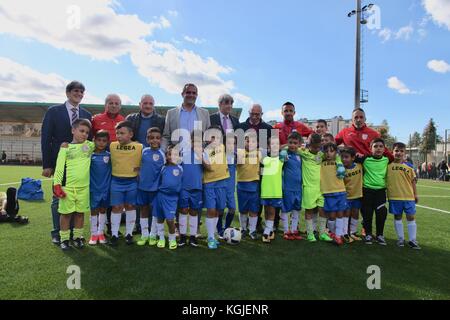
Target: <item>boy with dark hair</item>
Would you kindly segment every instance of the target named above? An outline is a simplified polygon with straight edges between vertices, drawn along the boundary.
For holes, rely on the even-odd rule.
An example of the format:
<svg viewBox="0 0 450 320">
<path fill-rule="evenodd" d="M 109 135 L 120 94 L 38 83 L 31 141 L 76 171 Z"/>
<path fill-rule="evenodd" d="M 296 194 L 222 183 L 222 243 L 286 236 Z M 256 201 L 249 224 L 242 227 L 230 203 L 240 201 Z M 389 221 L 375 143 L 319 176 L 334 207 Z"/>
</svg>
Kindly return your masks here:
<svg viewBox="0 0 450 320">
<path fill-rule="evenodd" d="M 328 132 L 328 124 L 326 120 L 320 119 L 316 122 L 315 134 L 316 133 L 322 136 Z"/>
</svg>

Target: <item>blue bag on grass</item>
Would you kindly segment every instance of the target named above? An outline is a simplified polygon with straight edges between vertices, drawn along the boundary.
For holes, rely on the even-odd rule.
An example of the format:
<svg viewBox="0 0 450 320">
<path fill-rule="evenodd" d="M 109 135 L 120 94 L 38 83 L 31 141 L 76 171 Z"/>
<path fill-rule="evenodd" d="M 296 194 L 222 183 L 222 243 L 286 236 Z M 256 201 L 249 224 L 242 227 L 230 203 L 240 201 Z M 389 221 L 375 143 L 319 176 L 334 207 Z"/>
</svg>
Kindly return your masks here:
<svg viewBox="0 0 450 320">
<path fill-rule="evenodd" d="M 33 201 L 44 200 L 44 194 L 42 190 L 41 184 L 41 180 L 37 180 L 30 178 L 22 178 L 21 184 L 18 191 L 18 196 L 17 194 L 18 199 L 25 200 Z"/>
</svg>

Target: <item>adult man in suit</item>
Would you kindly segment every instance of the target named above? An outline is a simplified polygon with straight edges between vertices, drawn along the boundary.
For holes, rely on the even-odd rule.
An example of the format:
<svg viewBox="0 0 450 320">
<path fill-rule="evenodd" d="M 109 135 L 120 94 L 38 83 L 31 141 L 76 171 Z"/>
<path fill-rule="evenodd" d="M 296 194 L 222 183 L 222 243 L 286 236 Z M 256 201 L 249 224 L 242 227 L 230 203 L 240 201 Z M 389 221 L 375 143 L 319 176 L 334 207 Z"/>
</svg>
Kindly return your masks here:
<svg viewBox="0 0 450 320">
<path fill-rule="evenodd" d="M 232 131 L 236 129 L 239 125 L 239 119 L 230 114 L 233 107 L 234 101 L 233 97 L 229 94 L 225 94 L 220 97 L 218 102 L 219 106 L 219 112 L 215 113 L 210 116 L 210 121 L 212 126 L 219 126 L 221 129 L 224 136 L 228 131 Z"/>
<path fill-rule="evenodd" d="M 50 107 L 45 114 L 43 121 L 41 135 L 41 146 L 43 162 L 43 170 L 42 175 L 49 179 L 54 173 L 57 157 L 60 147 L 63 142 L 72 142 L 72 123 L 78 119 L 86 119 L 91 120 L 92 116 L 88 111 L 79 107 L 84 95 L 85 87 L 81 82 L 73 81 L 67 85 L 66 90 L 67 101 L 63 104 Z M 59 232 L 60 226 L 58 208 L 58 198 L 53 197 L 51 208 L 53 223 L 53 229 L 51 232 L 52 242 L 58 246 L 60 241 Z"/>
<path fill-rule="evenodd" d="M 204 133 L 211 125 L 209 112 L 205 109 L 196 106 L 196 102 L 198 95 L 198 89 L 196 85 L 188 82 L 184 87 L 182 92 L 183 102 L 181 106 L 167 112 L 162 142 L 162 148 L 164 151 L 170 143 L 176 144 L 182 141 L 190 144 L 190 134 L 195 129 L 201 129 Z"/>
</svg>

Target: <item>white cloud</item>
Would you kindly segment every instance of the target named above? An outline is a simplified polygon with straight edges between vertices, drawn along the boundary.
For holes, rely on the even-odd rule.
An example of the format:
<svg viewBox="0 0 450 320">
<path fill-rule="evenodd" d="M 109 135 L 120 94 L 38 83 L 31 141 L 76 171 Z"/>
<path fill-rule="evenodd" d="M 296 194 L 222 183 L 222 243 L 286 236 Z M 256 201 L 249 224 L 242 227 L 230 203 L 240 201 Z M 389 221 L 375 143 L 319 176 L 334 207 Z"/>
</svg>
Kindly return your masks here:
<svg viewBox="0 0 450 320">
<path fill-rule="evenodd" d="M 414 32 L 414 28 L 411 25 L 400 28 L 396 33 L 395 36 L 396 39 L 400 39 L 409 40 L 411 36 Z"/>
<path fill-rule="evenodd" d="M 398 93 L 403 94 L 419 94 L 419 92 L 410 90 L 406 85 L 405 83 L 404 83 L 398 78 L 394 76 L 388 79 L 388 86 L 389 88 L 397 91 Z"/>
<path fill-rule="evenodd" d="M 202 44 L 206 42 L 206 40 L 204 39 L 200 39 L 193 37 L 192 37 L 185 35 L 184 38 L 185 41 L 195 44 Z"/>
<path fill-rule="evenodd" d="M 385 28 L 381 30 L 380 31 L 378 34 L 382 39 L 383 37 L 383 42 L 389 41 L 391 39 L 392 35 L 392 30 L 389 29 L 389 28 Z"/>
<path fill-rule="evenodd" d="M 422 3 L 426 11 L 431 17 L 435 23 L 441 26 L 446 26 L 449 31 L 450 29 L 450 0 L 422 0 Z"/>
<path fill-rule="evenodd" d="M 401 27 L 398 31 L 392 30 L 389 28 L 383 28 L 383 29 L 379 31 L 378 36 L 383 39 L 382 40 L 383 43 L 388 41 L 391 40 L 409 40 L 414 33 L 414 29 L 412 25 L 408 25 L 408 26 Z M 423 32 L 421 30 L 420 35 L 423 36 Z"/>
<path fill-rule="evenodd" d="M 64 102 L 67 98 L 65 94 L 65 87 L 70 81 L 55 73 L 49 73 L 47 74 L 39 72 L 27 66 L 23 65 L 4 57 L 0 57 L 0 100 L 7 101 L 42 102 Z M 90 94 L 87 88 L 83 102 L 84 103 L 103 104 L 104 100 Z"/>
<path fill-rule="evenodd" d="M 430 60 L 427 65 L 430 70 L 440 73 L 445 73 L 450 72 L 450 64 L 443 60 Z"/>
<path fill-rule="evenodd" d="M 80 28 L 69 28 L 68 24 L 74 23 L 74 11 L 67 13 L 67 8 L 72 8 L 73 0 L 43 0 L 39 1 L 11 0 L 2 0 L 0 4 L 0 32 L 45 43 L 58 49 L 63 49 L 98 60 L 117 61 L 119 57 L 129 55 L 138 72 L 148 79 L 150 83 L 157 85 L 166 91 L 173 94 L 179 94 L 183 85 L 188 82 L 198 83 L 200 100 L 204 104 L 216 105 L 218 96 L 224 93 L 231 93 L 236 89 L 233 81 L 224 79 L 224 75 L 228 75 L 234 70 L 227 66 L 223 66 L 213 58 L 209 57 L 204 58 L 194 52 L 177 48 L 173 44 L 147 40 L 156 30 L 168 28 L 172 25 L 166 17 L 161 16 L 154 21 L 149 23 L 143 21 L 136 15 L 120 14 L 115 11 L 118 4 L 115 0 L 80 0 L 76 2 L 80 15 Z M 179 12 L 169 11 L 169 16 L 173 17 L 177 16 Z"/>
</svg>

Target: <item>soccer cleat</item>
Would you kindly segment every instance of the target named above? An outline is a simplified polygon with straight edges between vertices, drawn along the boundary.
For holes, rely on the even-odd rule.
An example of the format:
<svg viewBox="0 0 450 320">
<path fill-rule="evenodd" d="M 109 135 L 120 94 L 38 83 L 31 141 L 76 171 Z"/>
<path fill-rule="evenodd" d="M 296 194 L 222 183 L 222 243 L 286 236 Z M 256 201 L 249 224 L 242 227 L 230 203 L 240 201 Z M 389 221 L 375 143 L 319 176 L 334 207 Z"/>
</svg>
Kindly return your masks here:
<svg viewBox="0 0 450 320">
<path fill-rule="evenodd" d="M 342 237 L 334 235 L 336 236 L 333 239 L 333 241 L 336 245 L 341 246 L 345 243 L 344 242 L 342 238 Z"/>
<path fill-rule="evenodd" d="M 172 250 L 178 249 L 177 248 L 177 244 L 176 240 L 169 240 L 169 249 Z"/>
<path fill-rule="evenodd" d="M 314 234 L 315 233 L 311 233 L 307 235 L 307 239 L 306 240 L 310 242 L 316 242 L 317 240 Z"/>
<path fill-rule="evenodd" d="M 137 241 L 137 245 L 140 246 L 142 246 L 147 245 L 145 244 L 149 241 L 149 237 L 147 237 L 141 236 L 140 240 Z"/>
<path fill-rule="evenodd" d="M 192 247 L 198 247 L 198 243 L 196 237 L 194 236 L 190 236 L 189 241 L 189 245 Z"/>
<path fill-rule="evenodd" d="M 149 246 L 153 246 L 157 245 L 158 241 L 156 236 L 149 236 Z"/>
<path fill-rule="evenodd" d="M 76 238 L 73 242 L 74 247 L 78 249 L 82 249 L 84 247 L 84 243 L 83 239 L 79 238 Z"/>
<path fill-rule="evenodd" d="M 119 240 L 117 236 L 112 236 L 110 239 L 109 245 L 115 247 L 118 245 L 118 240 Z"/>
<path fill-rule="evenodd" d="M 293 240 L 303 240 L 303 238 L 300 234 L 299 231 L 294 231 L 292 234 L 291 232 Z"/>
<path fill-rule="evenodd" d="M 107 242 L 107 241 L 104 234 L 100 234 L 102 235 L 98 235 L 98 240 L 100 244 L 106 244 Z"/>
<path fill-rule="evenodd" d="M 62 241 L 60 244 L 60 248 L 64 251 L 67 251 L 71 249 L 69 240 L 64 240 L 66 241 Z"/>
<path fill-rule="evenodd" d="M 52 237 L 52 243 L 55 245 L 60 246 L 60 238 L 55 236 L 56 237 Z"/>
<path fill-rule="evenodd" d="M 96 235 L 92 235 L 90 238 L 89 243 L 88 241 L 89 245 L 96 245 L 99 239 L 100 238 Z"/>
<path fill-rule="evenodd" d="M 364 238 L 364 243 L 368 245 L 372 245 L 373 243 L 373 239 L 371 235 L 366 235 Z"/>
<path fill-rule="evenodd" d="M 355 241 L 361 241 L 364 240 L 360 237 L 355 234 L 357 233 L 354 233 L 349 236 Z"/>
<path fill-rule="evenodd" d="M 405 242 L 404 239 L 399 239 L 397 242 L 397 246 L 400 247 L 404 247 L 405 246 Z"/>
<path fill-rule="evenodd" d="M 384 238 L 385 237 L 380 235 L 376 237 L 376 239 L 377 243 L 381 245 L 386 246 L 387 244 Z"/>
<path fill-rule="evenodd" d="M 165 238 L 160 238 L 162 239 L 159 239 L 157 243 L 157 247 L 163 249 L 161 248 L 165 248 L 165 242 L 166 244 Z"/>
<path fill-rule="evenodd" d="M 421 250 L 421 248 L 416 240 L 413 240 L 408 242 L 409 247 L 415 250 Z"/>
<path fill-rule="evenodd" d="M 218 247 L 217 248 L 217 243 L 215 239 L 213 238 L 208 238 L 208 248 L 211 249 L 217 249 Z"/>
<path fill-rule="evenodd" d="M 272 240 L 276 239 L 275 238 L 275 232 L 273 231 L 271 231 L 269 235 L 269 239 Z"/>
<path fill-rule="evenodd" d="M 249 237 L 253 240 L 257 240 L 258 236 L 257 237 L 257 233 L 258 232 L 254 231 L 250 233 L 249 232 Z"/>
<path fill-rule="evenodd" d="M 295 240 L 293 237 L 293 234 L 289 232 L 285 233 L 284 232 L 283 239 L 286 240 L 290 240 L 288 241 Z"/>
<path fill-rule="evenodd" d="M 187 239 L 186 235 L 180 235 L 180 239 L 178 243 L 179 248 L 180 247 L 184 247 L 187 243 Z M 170 244 L 169 245 L 170 247 Z"/>
<path fill-rule="evenodd" d="M 129 234 L 125 236 L 126 244 L 129 245 L 133 245 L 134 243 L 133 236 Z"/>
<path fill-rule="evenodd" d="M 333 240 L 327 233 L 323 233 L 319 236 L 319 240 L 322 241 L 328 242 L 332 242 Z"/>
<path fill-rule="evenodd" d="M 271 241 L 270 236 L 266 234 L 263 234 L 262 238 L 262 242 L 265 243 L 270 243 Z"/>
<path fill-rule="evenodd" d="M 343 236 L 345 243 L 348 243 L 349 244 L 354 242 L 355 240 L 349 235 L 344 235 L 344 238 Z"/>
</svg>

